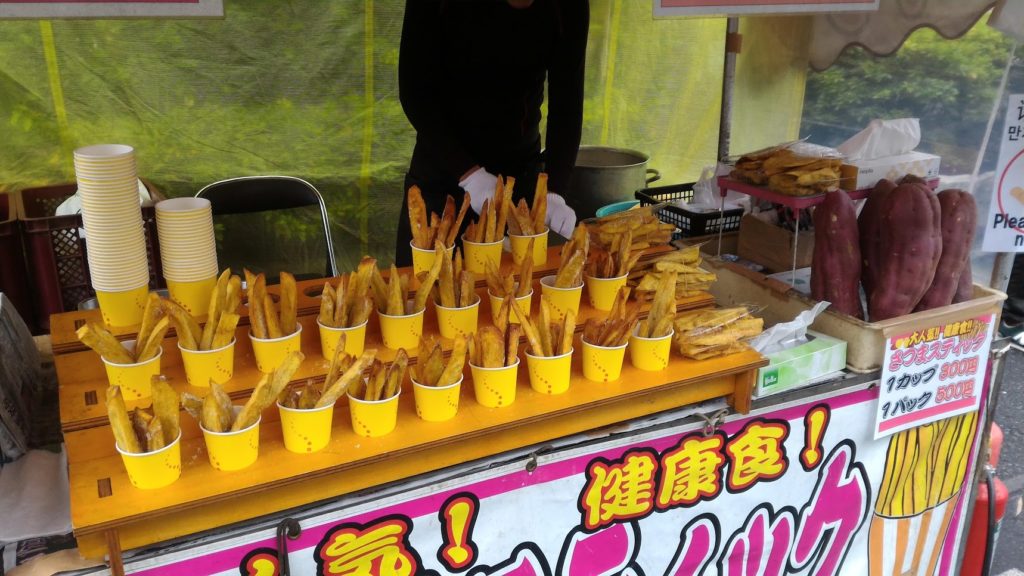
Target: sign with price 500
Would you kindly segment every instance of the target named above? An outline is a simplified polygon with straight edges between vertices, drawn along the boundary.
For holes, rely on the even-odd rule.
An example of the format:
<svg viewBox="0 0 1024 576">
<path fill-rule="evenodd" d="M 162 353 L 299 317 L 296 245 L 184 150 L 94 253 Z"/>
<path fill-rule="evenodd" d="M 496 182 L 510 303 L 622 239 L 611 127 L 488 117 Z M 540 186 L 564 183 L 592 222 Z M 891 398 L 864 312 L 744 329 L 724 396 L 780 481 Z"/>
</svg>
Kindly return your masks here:
<svg viewBox="0 0 1024 576">
<path fill-rule="evenodd" d="M 898 432 L 954 416 L 977 410 L 987 369 L 995 315 L 989 315 L 956 321 L 890 337 L 886 343 L 874 433 L 876 439 Z"/>
</svg>

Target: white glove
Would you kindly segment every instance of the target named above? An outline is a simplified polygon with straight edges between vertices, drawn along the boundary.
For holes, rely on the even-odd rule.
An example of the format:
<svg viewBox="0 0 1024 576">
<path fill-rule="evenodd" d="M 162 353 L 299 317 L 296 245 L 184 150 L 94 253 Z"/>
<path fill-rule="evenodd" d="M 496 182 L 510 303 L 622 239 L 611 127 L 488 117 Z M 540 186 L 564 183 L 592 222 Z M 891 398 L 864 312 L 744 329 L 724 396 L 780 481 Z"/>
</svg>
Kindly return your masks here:
<svg viewBox="0 0 1024 576">
<path fill-rule="evenodd" d="M 481 212 L 485 201 L 493 198 L 497 183 L 497 176 L 490 174 L 485 168 L 481 167 L 459 182 L 459 186 L 470 196 L 471 207 L 478 216 Z"/>
<path fill-rule="evenodd" d="M 550 229 L 564 238 L 570 238 L 576 226 L 577 220 L 575 212 L 572 208 L 568 207 L 564 198 L 558 194 L 549 192 L 547 195 L 547 210 L 545 223 Z"/>
</svg>

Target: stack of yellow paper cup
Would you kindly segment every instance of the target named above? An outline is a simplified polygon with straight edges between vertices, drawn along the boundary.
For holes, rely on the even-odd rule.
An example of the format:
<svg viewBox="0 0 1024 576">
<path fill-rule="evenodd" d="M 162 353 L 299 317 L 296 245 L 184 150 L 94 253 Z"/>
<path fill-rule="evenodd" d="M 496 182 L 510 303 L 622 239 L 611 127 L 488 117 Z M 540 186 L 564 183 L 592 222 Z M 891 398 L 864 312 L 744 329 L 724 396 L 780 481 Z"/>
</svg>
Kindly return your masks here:
<svg viewBox="0 0 1024 576">
<path fill-rule="evenodd" d="M 163 271 L 171 298 L 183 306 L 195 317 L 206 314 L 211 292 L 215 288 L 218 271 L 218 266 L 210 200 L 200 198 L 184 197 L 162 201 L 156 205 L 156 217 Z"/>
<path fill-rule="evenodd" d="M 109 326 L 128 326 L 140 323 L 148 292 L 149 272 L 145 238 L 139 201 L 136 164 L 133 147 L 124 145 L 96 145 L 77 149 L 74 153 L 74 162 L 87 244 L 86 248 L 92 285 L 95 290 L 104 321 Z"/>
</svg>

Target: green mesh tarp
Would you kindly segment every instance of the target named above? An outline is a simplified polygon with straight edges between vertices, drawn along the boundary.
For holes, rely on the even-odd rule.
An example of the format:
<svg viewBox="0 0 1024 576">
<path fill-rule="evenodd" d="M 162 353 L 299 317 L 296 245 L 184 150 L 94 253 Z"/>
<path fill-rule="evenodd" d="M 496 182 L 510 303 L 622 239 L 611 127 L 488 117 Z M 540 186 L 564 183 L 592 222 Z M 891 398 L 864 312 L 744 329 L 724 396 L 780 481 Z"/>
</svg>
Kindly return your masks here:
<svg viewBox="0 0 1024 576">
<path fill-rule="evenodd" d="M 224 20 L 0 21 L 0 191 L 74 180 L 70 152 L 81 145 L 105 142 L 127 143 L 136 147 L 141 175 L 169 196 L 191 195 L 207 183 L 230 177 L 259 174 L 288 174 L 309 180 L 326 196 L 340 271 L 349 270 L 364 252 L 390 263 L 403 179 L 415 135 L 397 99 L 397 65 L 403 0 L 348 0 L 341 2 L 298 0 L 294 1 L 227 1 Z M 648 152 L 666 184 L 693 181 L 715 158 L 720 107 L 725 19 L 652 19 L 650 3 L 627 0 L 592 0 L 583 143 L 621 146 Z M 738 67 L 733 150 L 737 152 L 794 137 L 798 131 L 806 57 L 804 20 L 791 18 L 744 21 L 744 52 Z M 262 227 L 260 245 L 277 247 L 286 258 L 317 231 L 317 221 L 288 219 Z"/>
</svg>

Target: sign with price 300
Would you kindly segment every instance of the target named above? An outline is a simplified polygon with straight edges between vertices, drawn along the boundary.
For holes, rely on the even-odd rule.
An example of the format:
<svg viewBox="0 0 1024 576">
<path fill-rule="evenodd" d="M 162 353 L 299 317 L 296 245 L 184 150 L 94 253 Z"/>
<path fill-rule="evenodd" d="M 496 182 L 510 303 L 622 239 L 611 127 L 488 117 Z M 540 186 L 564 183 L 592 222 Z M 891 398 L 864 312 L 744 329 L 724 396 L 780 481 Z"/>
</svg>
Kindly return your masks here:
<svg viewBox="0 0 1024 576">
<path fill-rule="evenodd" d="M 987 368 L 995 315 L 990 315 L 950 322 L 888 338 L 883 362 L 875 429 L 875 439 L 907 429 L 977 410 Z"/>
</svg>

